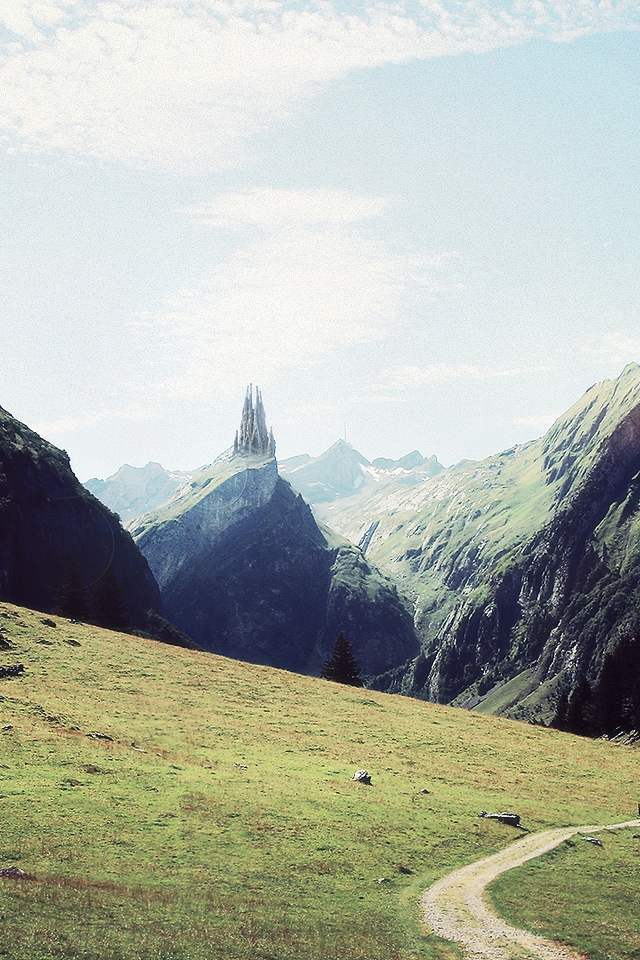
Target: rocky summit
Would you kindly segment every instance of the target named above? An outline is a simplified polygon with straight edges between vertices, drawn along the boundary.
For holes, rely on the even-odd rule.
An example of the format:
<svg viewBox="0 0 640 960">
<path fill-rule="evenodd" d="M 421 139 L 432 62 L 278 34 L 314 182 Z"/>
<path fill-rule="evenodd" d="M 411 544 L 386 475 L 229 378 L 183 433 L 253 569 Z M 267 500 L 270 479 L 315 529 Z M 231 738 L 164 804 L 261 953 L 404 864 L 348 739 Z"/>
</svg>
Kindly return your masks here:
<svg viewBox="0 0 640 960">
<path fill-rule="evenodd" d="M 391 579 L 377 571 L 354 545 L 318 525 L 307 503 L 279 476 L 270 433 L 265 449 L 240 450 L 240 442 L 201 472 L 166 505 L 142 518 L 132 532 L 160 584 L 165 615 L 206 650 L 241 659 L 317 675 L 340 631 L 347 634 L 364 674 L 370 677 L 392 670 L 414 658 L 419 650 L 411 613 Z"/>
<path fill-rule="evenodd" d="M 279 472 L 312 505 L 316 516 L 331 526 L 333 516 L 346 507 L 357 508 L 358 503 L 363 502 L 373 490 L 391 486 L 404 486 L 416 484 L 441 472 L 443 467 L 434 455 L 426 459 L 416 450 L 398 460 L 379 458 L 370 462 L 345 440 L 340 439 L 321 455 L 313 458 L 307 455 L 287 459 L 279 463 Z"/>
</svg>

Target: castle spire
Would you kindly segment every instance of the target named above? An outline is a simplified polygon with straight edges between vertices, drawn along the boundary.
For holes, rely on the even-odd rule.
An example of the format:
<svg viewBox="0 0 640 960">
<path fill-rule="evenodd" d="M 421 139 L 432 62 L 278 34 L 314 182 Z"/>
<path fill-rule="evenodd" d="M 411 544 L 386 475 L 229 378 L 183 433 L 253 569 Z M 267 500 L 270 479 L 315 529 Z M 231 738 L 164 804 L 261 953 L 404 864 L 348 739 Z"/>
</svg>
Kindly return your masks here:
<svg viewBox="0 0 640 960">
<path fill-rule="evenodd" d="M 243 406 L 240 429 L 236 433 L 234 444 L 234 455 L 251 456 L 275 456 L 275 441 L 272 430 L 267 429 L 265 412 L 261 394 L 259 389 L 256 385 L 256 398 L 254 407 L 253 392 L 253 387 L 251 383 L 247 389 Z"/>
</svg>

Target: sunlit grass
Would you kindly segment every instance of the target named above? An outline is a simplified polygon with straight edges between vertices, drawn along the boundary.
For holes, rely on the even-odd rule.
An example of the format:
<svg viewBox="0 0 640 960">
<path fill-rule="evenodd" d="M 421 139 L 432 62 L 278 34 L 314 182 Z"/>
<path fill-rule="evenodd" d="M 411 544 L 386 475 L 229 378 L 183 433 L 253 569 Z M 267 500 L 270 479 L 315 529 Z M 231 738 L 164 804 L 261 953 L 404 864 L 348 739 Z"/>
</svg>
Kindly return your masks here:
<svg viewBox="0 0 640 960">
<path fill-rule="evenodd" d="M 479 809 L 516 809 L 530 829 L 574 823 L 619 821 L 634 816 L 637 754 L 633 749 L 580 740 L 553 731 L 169 647 L 59 620 L 55 629 L 40 623 L 41 615 L 0 604 L 0 627 L 14 646 L 0 657 L 2 663 L 24 662 L 25 676 L 0 685 L 0 867 L 16 864 L 34 880 L 0 879 L 1 956 L 33 960 L 48 958 L 248 958 L 374 960 L 451 957 L 451 949 L 421 929 L 417 902 L 422 889 L 447 871 L 500 848 L 515 837 L 509 828 L 477 817 Z M 350 780 L 356 768 L 367 767 L 374 781 L 370 788 Z"/>
<path fill-rule="evenodd" d="M 578 837 L 571 839 L 549 854 L 501 877 L 490 888 L 491 900 L 504 916 L 519 926 L 524 926 L 552 939 L 562 939 L 593 960 L 623 960 L 640 957 L 640 840 L 631 829 L 598 834 L 602 848 Z"/>
</svg>

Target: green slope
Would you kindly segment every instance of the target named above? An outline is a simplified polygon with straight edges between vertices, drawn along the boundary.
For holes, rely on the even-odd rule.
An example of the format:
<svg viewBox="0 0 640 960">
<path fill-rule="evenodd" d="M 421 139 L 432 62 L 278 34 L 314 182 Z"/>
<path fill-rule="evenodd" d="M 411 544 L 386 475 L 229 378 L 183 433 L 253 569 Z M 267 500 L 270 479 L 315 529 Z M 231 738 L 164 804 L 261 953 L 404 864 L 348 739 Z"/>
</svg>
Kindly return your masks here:
<svg viewBox="0 0 640 960">
<path fill-rule="evenodd" d="M 41 614 L 1 604 L 2 664 L 25 663 L 23 678 L 0 681 L 1 810 L 0 868 L 16 865 L 32 879 L 0 878 L 1 953 L 12 960 L 170 958 L 185 960 L 301 960 L 429 960 L 454 956 L 449 948 L 420 928 L 417 902 L 421 889 L 444 872 L 504 846 L 515 836 L 509 828 L 477 817 L 479 809 L 516 809 L 529 829 L 590 822 L 616 822 L 636 814 L 637 753 L 633 748 L 580 740 L 546 729 L 281 672 L 54 619 L 55 627 L 42 622 Z M 352 773 L 363 766 L 373 775 L 371 788 L 352 782 Z M 601 882 L 615 884 L 615 865 Z"/>
<path fill-rule="evenodd" d="M 379 524 L 366 555 L 381 568 L 388 569 L 414 590 L 420 600 L 419 622 L 426 636 L 431 636 L 458 601 L 462 590 L 467 593 L 483 583 L 485 572 L 523 544 L 551 518 L 557 508 L 583 480 L 595 464 L 601 444 L 640 402 L 640 366 L 631 363 L 617 380 L 595 385 L 537 441 L 518 446 L 485 460 L 450 469 L 409 489 L 399 485 L 370 496 L 365 503 L 336 509 L 331 518 L 333 528 L 357 542 L 365 528 L 378 519 Z"/>
<path fill-rule="evenodd" d="M 510 679 L 542 658 L 546 672 L 537 676 L 535 687 L 573 662 L 573 670 L 597 671 L 604 649 L 622 620 L 634 610 L 640 558 L 639 492 L 636 475 L 640 469 L 640 366 L 631 363 L 617 380 L 596 384 L 540 439 L 479 462 L 455 467 L 410 489 L 387 486 L 358 504 L 337 506 L 331 518 L 335 528 L 355 541 L 376 524 L 366 556 L 378 566 L 394 575 L 416 601 L 416 622 L 426 653 L 410 675 L 386 681 L 396 688 L 443 701 L 478 691 L 484 693 L 499 679 Z M 531 704 L 533 714 L 545 699 L 544 715 L 548 717 L 555 690 L 549 688 Z"/>
</svg>

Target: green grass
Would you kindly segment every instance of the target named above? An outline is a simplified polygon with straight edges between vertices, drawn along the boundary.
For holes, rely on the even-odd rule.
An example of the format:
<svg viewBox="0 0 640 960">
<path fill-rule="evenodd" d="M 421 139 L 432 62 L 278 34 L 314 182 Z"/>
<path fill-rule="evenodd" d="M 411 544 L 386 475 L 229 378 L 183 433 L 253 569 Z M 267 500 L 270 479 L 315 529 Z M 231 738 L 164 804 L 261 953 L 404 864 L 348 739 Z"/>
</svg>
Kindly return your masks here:
<svg viewBox="0 0 640 960">
<path fill-rule="evenodd" d="M 438 876 L 500 848 L 515 838 L 512 829 L 477 817 L 479 809 L 515 809 L 532 831 L 558 825 L 631 819 L 636 809 L 637 752 L 631 748 L 581 740 L 549 730 L 413 700 L 338 685 L 57 620 L 55 629 L 42 624 L 40 615 L 0 603 L 0 628 L 13 646 L 0 654 L 0 664 L 24 662 L 24 677 L 0 682 L 0 867 L 16 864 L 34 880 L 0 879 L 0 956 L 21 960 L 47 958 L 225 960 L 442 960 L 456 953 L 420 926 L 419 893 Z M 374 784 L 367 788 L 350 780 L 358 767 L 368 768 Z M 91 732 L 110 736 L 112 740 L 90 739 Z"/>
<path fill-rule="evenodd" d="M 630 829 L 598 834 L 604 847 L 597 847 L 579 838 L 569 840 L 546 856 L 505 874 L 489 887 L 490 900 L 501 914 L 514 924 L 531 929 L 549 938 L 562 940 L 594 960 L 626 960 L 640 957 L 640 841 Z"/>
</svg>

